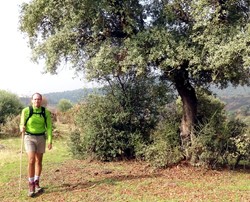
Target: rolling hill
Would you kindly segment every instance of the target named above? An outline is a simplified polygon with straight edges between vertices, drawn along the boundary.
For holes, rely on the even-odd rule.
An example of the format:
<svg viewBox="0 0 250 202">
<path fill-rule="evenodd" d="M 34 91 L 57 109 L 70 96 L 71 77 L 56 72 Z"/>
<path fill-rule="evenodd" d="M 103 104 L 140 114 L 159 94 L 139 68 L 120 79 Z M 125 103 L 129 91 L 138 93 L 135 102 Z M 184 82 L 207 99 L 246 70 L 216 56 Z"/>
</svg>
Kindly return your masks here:
<svg viewBox="0 0 250 202">
<path fill-rule="evenodd" d="M 229 87 L 223 90 L 221 90 L 216 88 L 212 88 L 213 93 L 220 99 L 224 102 L 226 103 L 226 110 L 231 111 L 236 111 L 243 107 L 250 107 L 250 87 L 239 87 L 235 88 L 233 87 Z M 71 101 L 73 104 L 78 102 L 85 98 L 88 95 L 94 92 L 101 93 L 101 89 L 95 88 L 87 88 L 85 89 L 78 89 L 69 91 L 57 92 L 50 93 L 44 94 L 43 95 L 48 101 L 49 105 L 54 106 L 62 99 L 66 99 Z M 30 102 L 30 98 L 24 97 L 20 97 L 21 101 L 27 106 Z"/>
</svg>

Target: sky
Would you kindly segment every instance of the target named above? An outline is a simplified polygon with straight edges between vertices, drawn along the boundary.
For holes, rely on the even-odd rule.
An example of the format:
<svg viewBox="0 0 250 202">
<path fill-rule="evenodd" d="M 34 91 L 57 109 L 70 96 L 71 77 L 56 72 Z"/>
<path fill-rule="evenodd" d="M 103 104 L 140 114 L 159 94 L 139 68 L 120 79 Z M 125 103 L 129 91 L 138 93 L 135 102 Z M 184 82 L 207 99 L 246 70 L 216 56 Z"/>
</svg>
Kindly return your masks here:
<svg viewBox="0 0 250 202">
<path fill-rule="evenodd" d="M 28 46 L 28 39 L 18 30 L 19 6 L 22 2 L 28 2 L 28 0 L 9 0 L 0 2 L 0 23 L 1 27 L 0 38 L 0 90 L 6 90 L 20 96 L 29 96 L 36 92 L 42 93 L 59 92 L 84 88 L 88 88 L 93 86 L 93 84 L 89 83 L 85 80 L 75 76 L 74 71 L 65 68 L 61 68 L 57 75 L 46 74 L 42 74 L 44 67 L 42 63 L 38 64 L 31 62 L 31 51 Z"/>
</svg>

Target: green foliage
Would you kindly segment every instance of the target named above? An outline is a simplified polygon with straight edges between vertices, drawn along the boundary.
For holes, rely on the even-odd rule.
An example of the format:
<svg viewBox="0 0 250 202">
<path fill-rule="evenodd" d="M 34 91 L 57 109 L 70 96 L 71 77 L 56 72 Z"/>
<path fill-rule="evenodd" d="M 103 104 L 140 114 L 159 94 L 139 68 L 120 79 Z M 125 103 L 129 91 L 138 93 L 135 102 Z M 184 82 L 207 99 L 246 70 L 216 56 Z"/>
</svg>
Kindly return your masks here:
<svg viewBox="0 0 250 202">
<path fill-rule="evenodd" d="M 136 131 L 133 131 L 132 127 L 129 123 L 129 114 L 123 111 L 115 99 L 97 96 L 92 96 L 87 99 L 86 104 L 82 104 L 76 118 L 76 123 L 81 129 L 82 137 L 76 137 L 80 144 L 82 148 L 78 148 L 78 151 L 83 151 L 83 156 L 89 155 L 95 158 L 102 160 L 110 160 L 118 158 L 127 157 L 131 157 L 133 150 L 133 146 L 132 141 Z"/>
<path fill-rule="evenodd" d="M 177 111 L 176 105 L 172 104 L 168 104 L 170 105 L 166 105 L 165 109 L 161 111 L 161 118 L 157 125 L 156 129 L 154 131 L 151 135 L 151 140 L 153 140 L 155 142 L 163 140 L 163 141 L 167 142 L 167 144 L 172 146 L 173 148 L 176 147 L 180 146 L 180 142 L 181 142 L 180 138 L 180 134 L 179 125 L 181 120 L 181 116 L 180 115 Z"/>
<path fill-rule="evenodd" d="M 247 132 L 247 125 L 238 119 L 234 119 L 227 122 L 227 129 L 230 133 L 231 136 L 230 137 L 229 143 L 230 143 L 228 150 L 228 155 L 227 160 L 234 164 L 235 168 L 239 164 L 241 160 L 244 160 L 248 162 L 249 164 L 250 160 L 250 134 L 248 133 Z"/>
<path fill-rule="evenodd" d="M 134 65 L 141 72 L 146 67 L 153 65 L 163 70 L 171 77 L 179 70 L 184 61 L 188 61 L 188 65 L 185 69 L 189 74 L 195 85 L 200 85 L 213 83 L 224 87 L 230 82 L 235 85 L 249 82 L 249 50 L 250 30 L 248 14 L 249 8 L 249 1 L 243 0 L 216 2 L 206 0 L 190 1 L 183 2 L 182 0 L 166 1 L 160 2 L 156 0 L 148 1 L 113 1 L 103 0 L 97 1 L 87 0 L 73 1 L 69 0 L 59 1 L 49 1 L 37 0 L 23 4 L 20 17 L 20 27 L 21 31 L 28 34 L 35 59 L 43 58 L 46 62 L 46 72 L 54 73 L 63 61 L 70 61 L 76 70 L 82 71 L 84 67 L 91 78 L 99 78 L 110 74 L 120 66 L 124 71 Z"/>
<path fill-rule="evenodd" d="M 105 160 L 110 160 L 120 158 L 134 158 L 138 146 L 142 143 L 147 143 L 150 139 L 150 133 L 155 127 L 159 119 L 159 111 L 161 110 L 165 103 L 171 101 L 171 92 L 167 93 L 168 84 L 159 82 L 155 76 L 149 77 L 141 75 L 136 76 L 136 72 L 131 71 L 130 74 L 126 74 L 117 76 L 117 80 L 109 80 L 109 87 L 106 87 L 106 94 L 103 96 L 90 96 L 81 106 L 77 115 L 76 123 L 81 129 L 86 147 L 86 152 L 93 153 L 100 159 Z"/>
<path fill-rule="evenodd" d="M 86 58 L 92 58 L 98 51 L 105 44 L 104 39 L 108 39 L 111 35 L 114 40 L 111 41 L 107 40 L 114 45 L 119 43 L 120 39 L 125 37 L 135 32 L 137 28 L 142 26 L 142 11 L 141 6 L 138 1 L 122 1 L 116 2 L 104 0 L 99 1 L 87 0 L 74 1 L 68 0 L 58 2 L 50 1 L 37 0 L 22 5 L 20 30 L 28 34 L 31 46 L 34 51 L 34 59 L 37 60 L 41 58 L 45 58 L 46 68 L 47 72 L 55 73 L 58 67 L 64 61 L 70 60 L 70 62 L 76 69 L 81 70 L 81 67 L 85 67 L 86 62 Z"/>
<path fill-rule="evenodd" d="M 247 153 L 245 152 L 249 145 L 248 140 L 243 138 L 246 131 L 246 124 L 239 120 L 235 119 L 229 119 L 225 112 L 225 104 L 223 103 L 208 92 L 198 88 L 197 92 L 199 103 L 198 101 L 197 114 L 197 122 L 195 126 L 195 134 L 192 138 L 192 146 L 188 150 L 189 154 L 191 158 L 191 162 L 195 165 L 202 165 L 210 167 L 215 167 L 221 164 L 231 164 L 233 163 L 238 164 L 241 159 L 245 159 L 246 156 L 249 157 Z M 239 146 L 237 146 L 237 141 L 244 142 Z M 177 113 L 181 113 L 180 111 Z M 241 149 L 237 148 L 241 147 Z M 242 152 L 238 151 L 241 150 Z"/>
<path fill-rule="evenodd" d="M 194 139 L 194 143 L 190 149 L 190 152 L 192 152 L 192 162 L 197 165 L 203 165 L 214 168 L 220 165 L 231 165 L 233 162 L 237 166 L 240 160 L 245 159 L 249 159 L 249 153 L 248 151 L 250 144 L 249 138 L 245 138 L 246 125 L 242 122 L 238 120 L 229 120 L 225 119 L 220 121 L 220 124 L 217 123 L 215 116 L 207 122 L 200 125 L 197 129 L 197 135 Z"/>
<path fill-rule="evenodd" d="M 3 90 L 0 90 L 0 123 L 5 123 L 6 121 L 8 116 L 13 115 L 18 115 L 23 107 L 23 106 L 17 95 L 14 94 Z"/>
<path fill-rule="evenodd" d="M 69 139 L 68 144 L 69 150 L 71 153 L 75 158 L 79 158 L 80 159 L 85 157 L 84 145 L 82 145 L 83 141 L 81 138 L 80 132 L 79 130 L 76 130 L 72 131 L 69 135 Z"/>
<path fill-rule="evenodd" d="M 1 133 L 0 137 L 16 137 L 20 136 L 20 131 L 19 127 L 20 121 L 20 115 L 14 116 L 15 115 L 11 115 L 6 118 L 5 124 L 1 124 L 0 126 L 0 130 L 2 134 Z"/>
<path fill-rule="evenodd" d="M 222 125 L 217 123 L 223 123 L 226 118 L 225 107 L 225 103 L 224 103 L 219 99 L 215 97 L 209 92 L 203 89 L 198 89 L 196 90 L 198 99 L 197 116 L 197 122 L 200 123 L 207 122 L 210 120 L 214 120 L 209 124 L 215 124 L 212 126 L 216 127 L 219 127 L 219 125 Z"/>
<path fill-rule="evenodd" d="M 149 162 L 152 166 L 162 168 L 169 166 L 171 166 L 180 162 L 183 158 L 183 156 L 180 147 L 173 147 L 166 142 L 164 141 L 158 141 L 148 146 L 148 147 L 145 152 L 145 160 Z"/>
<path fill-rule="evenodd" d="M 198 118 L 195 130 L 195 137 L 193 137 L 193 143 L 190 150 L 191 161 L 195 164 L 205 164 L 211 166 L 215 166 L 219 160 L 222 148 L 221 144 L 226 144 L 222 141 L 226 141 L 230 137 L 226 137 L 224 126 L 226 119 L 224 108 L 225 105 L 218 99 L 211 95 L 207 92 L 201 89 L 197 90 L 199 96 L 198 97 L 199 102 L 197 109 Z M 201 152 L 204 148 L 205 152 Z"/>
<path fill-rule="evenodd" d="M 58 110 L 62 112 L 66 112 L 67 111 L 73 107 L 73 105 L 69 100 L 65 99 L 61 99 L 58 104 L 57 106 Z"/>
<path fill-rule="evenodd" d="M 183 154 L 181 150 L 181 141 L 179 131 L 179 126 L 181 118 L 179 114 L 176 110 L 176 106 L 172 104 L 168 104 L 161 112 L 161 117 L 158 123 L 156 128 L 153 132 L 150 137 L 151 140 L 149 144 L 143 148 L 143 150 L 138 154 L 142 157 L 152 165 L 155 167 L 165 167 L 170 166 L 179 162 L 183 159 Z"/>
<path fill-rule="evenodd" d="M 199 165 L 206 166 L 212 168 L 214 168 L 223 161 L 222 163 L 225 163 L 225 156 L 224 156 L 227 150 L 227 143 L 229 139 L 229 135 L 225 133 L 222 128 L 218 129 L 216 128 L 214 122 L 213 124 L 213 120 L 210 121 L 212 122 L 209 122 L 201 124 L 197 131 L 198 136 L 194 137 L 193 138 L 193 143 L 192 145 L 189 149 L 192 158 L 191 161 L 194 165 Z M 219 124 L 222 125 L 222 122 Z"/>
<path fill-rule="evenodd" d="M 168 103 L 173 100 L 173 94 L 171 89 L 168 83 L 160 81 L 158 75 L 147 74 L 143 74 L 137 75 L 137 71 L 132 71 L 132 69 L 129 73 L 117 76 L 114 80 L 109 80 L 109 87 L 106 89 L 108 94 L 112 95 L 126 113 L 128 113 L 130 117 L 128 122 L 131 126 L 132 131 L 136 131 L 138 130 L 142 133 L 145 140 L 147 140 L 150 132 L 154 128 L 158 121 L 160 112 L 164 107 L 166 103 Z"/>
</svg>

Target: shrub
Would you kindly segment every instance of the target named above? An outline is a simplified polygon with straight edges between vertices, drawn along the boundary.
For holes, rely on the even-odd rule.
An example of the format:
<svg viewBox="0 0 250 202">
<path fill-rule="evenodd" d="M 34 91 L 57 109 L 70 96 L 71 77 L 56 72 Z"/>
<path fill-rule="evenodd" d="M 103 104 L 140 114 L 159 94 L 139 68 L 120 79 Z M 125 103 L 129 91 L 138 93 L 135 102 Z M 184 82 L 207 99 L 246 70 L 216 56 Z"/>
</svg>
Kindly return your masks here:
<svg viewBox="0 0 250 202">
<path fill-rule="evenodd" d="M 79 137 L 77 141 L 82 142 L 79 144 L 82 148 L 77 150 L 82 151 L 82 155 L 86 156 L 89 155 L 101 160 L 106 161 L 119 158 L 129 158 L 134 155 L 134 148 L 133 143 L 134 135 L 137 131 L 133 131 L 133 125 L 128 123 L 130 122 L 128 114 L 124 112 L 117 102 L 111 98 L 95 96 L 90 96 L 85 104 L 82 104 L 79 112 L 76 116 L 76 124 L 80 127 L 81 131 L 81 137 Z"/>
<path fill-rule="evenodd" d="M 218 131 L 214 126 L 214 124 L 210 124 L 210 122 L 200 124 L 199 127 L 196 127 L 196 135 L 198 136 L 193 137 L 193 141 L 192 145 L 189 149 L 189 153 L 191 154 L 191 163 L 194 165 L 200 165 L 208 167 L 216 167 L 216 166 L 220 160 L 220 159 L 226 151 L 225 151 L 227 140 L 226 142 L 227 139 L 222 131 Z"/>
<path fill-rule="evenodd" d="M 178 113 L 176 105 L 173 103 L 165 106 L 165 108 L 161 111 L 160 116 L 161 117 L 158 123 L 156 128 L 152 134 L 151 135 L 151 140 L 155 141 L 159 140 L 163 140 L 167 142 L 168 144 L 174 146 L 172 147 L 180 146 L 181 143 L 179 126 L 180 126 L 181 119 L 181 115 Z"/>
<path fill-rule="evenodd" d="M 227 158 L 228 162 L 233 163 L 233 167 L 237 167 L 239 164 L 241 160 L 246 160 L 250 164 L 250 135 L 246 133 L 247 131 L 247 125 L 243 122 L 238 119 L 233 119 L 228 121 L 226 125 L 228 133 L 230 134 L 229 144 L 228 151 L 228 156 Z"/>
<path fill-rule="evenodd" d="M 0 90 L 0 124 L 3 123 L 5 123 L 8 116 L 9 117 L 11 115 L 18 115 L 23 107 L 23 106 L 17 95 L 13 94 L 3 90 Z"/>
<path fill-rule="evenodd" d="M 137 75 L 136 71 L 132 70 L 127 74 L 122 74 L 109 80 L 109 85 L 105 89 L 105 95 L 101 96 L 91 95 L 81 106 L 76 116 L 76 125 L 80 128 L 83 144 L 84 151 L 90 155 L 101 160 L 109 161 L 111 160 L 127 158 L 135 158 L 136 152 L 141 145 L 147 144 L 150 139 L 150 134 L 155 128 L 159 119 L 159 110 L 171 99 L 171 95 L 169 92 L 167 83 L 160 82 L 155 75 L 141 74 Z"/>
<path fill-rule="evenodd" d="M 227 117 L 226 118 L 225 104 L 219 99 L 205 90 L 203 89 L 197 89 L 198 106 L 197 107 L 197 122 L 199 126 L 199 123 L 205 123 L 205 124 L 209 121 L 210 121 L 210 125 L 212 124 L 216 127 L 223 126 L 223 123 Z"/>
<path fill-rule="evenodd" d="M 65 112 L 57 112 L 56 117 L 57 115 L 56 120 L 57 121 L 60 123 L 65 124 L 70 124 L 70 125 L 74 124 L 74 119 L 75 119 L 74 117 L 77 112 L 76 112 L 74 108 L 71 109 Z"/>
<path fill-rule="evenodd" d="M 77 158 L 81 159 L 85 157 L 86 152 L 84 147 L 83 142 L 80 131 L 76 129 L 72 131 L 71 132 L 69 136 L 69 140 L 68 143 L 69 149 L 72 154 L 75 158 Z"/>
<path fill-rule="evenodd" d="M 161 113 L 161 118 L 155 130 L 151 135 L 151 143 L 143 148 L 143 152 L 139 155 L 144 156 L 145 160 L 149 162 L 152 166 L 157 167 L 165 167 L 170 166 L 179 162 L 183 159 L 183 154 L 181 150 L 179 130 L 179 126 L 181 117 L 176 110 L 176 105 L 172 104 L 166 106 L 164 110 Z"/>
<path fill-rule="evenodd" d="M 159 168 L 170 166 L 174 164 L 179 163 L 183 158 L 183 156 L 180 147 L 174 147 L 171 145 L 169 145 L 166 141 L 160 140 L 162 141 L 157 141 L 150 145 L 149 145 L 145 151 L 145 160 L 149 162 L 152 166 L 157 167 L 161 167 Z"/>
<path fill-rule="evenodd" d="M 248 138 L 244 138 L 244 133 L 247 126 L 238 120 L 229 120 L 231 121 L 225 120 L 220 123 L 221 127 L 216 127 L 216 125 L 212 123 L 214 121 L 212 120 L 205 124 L 200 125 L 200 130 L 196 133 L 199 135 L 195 137 L 194 142 L 190 150 L 193 154 L 192 163 L 195 165 L 203 165 L 211 168 L 215 168 L 219 165 L 230 165 L 233 161 L 236 166 L 240 159 L 247 158 L 249 159 L 249 151 L 250 143 Z"/>
<path fill-rule="evenodd" d="M 222 164 L 226 165 L 230 163 L 229 157 L 236 153 L 243 158 L 244 155 L 240 155 L 237 149 L 235 138 L 237 139 L 243 135 L 246 128 L 245 124 L 238 120 L 230 119 L 229 121 L 224 108 L 225 104 L 221 102 L 221 101 L 205 91 L 200 89 L 197 90 L 198 100 L 198 111 L 197 115 L 198 119 L 194 129 L 195 129 L 194 134 L 192 137 L 192 146 L 187 150 L 191 158 L 191 163 L 195 165 L 201 165 L 214 168 Z"/>
<path fill-rule="evenodd" d="M 59 101 L 59 102 L 57 106 L 58 110 L 61 112 L 65 112 L 72 108 L 73 106 L 74 105 L 70 102 L 71 101 L 66 99 L 62 99 L 60 100 Z"/>
<path fill-rule="evenodd" d="M 11 115 L 6 118 L 5 124 L 1 124 L 0 126 L 1 132 L 2 133 L 1 137 L 16 137 L 20 136 L 20 131 L 19 127 L 20 119 L 20 115 L 14 116 L 15 115 Z"/>
</svg>

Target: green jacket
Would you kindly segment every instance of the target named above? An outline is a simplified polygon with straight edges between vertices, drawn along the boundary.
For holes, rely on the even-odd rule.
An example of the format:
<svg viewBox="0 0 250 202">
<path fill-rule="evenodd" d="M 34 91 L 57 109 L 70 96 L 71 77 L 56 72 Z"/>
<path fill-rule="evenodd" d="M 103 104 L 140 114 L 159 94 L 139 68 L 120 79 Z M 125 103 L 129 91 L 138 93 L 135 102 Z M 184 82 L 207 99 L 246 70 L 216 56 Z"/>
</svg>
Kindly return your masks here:
<svg viewBox="0 0 250 202">
<path fill-rule="evenodd" d="M 33 114 L 29 119 L 25 127 L 26 128 L 26 132 L 33 134 L 46 133 L 48 138 L 48 143 L 51 144 L 52 142 L 52 127 L 51 112 L 46 109 L 45 108 L 46 124 L 44 117 L 38 114 Z M 26 119 L 29 117 L 29 107 L 27 107 L 23 109 L 21 115 L 20 126 L 24 126 L 25 124 Z M 33 112 L 35 113 L 39 113 L 42 111 L 41 107 L 38 108 L 33 106 Z M 47 122 L 47 127 L 46 125 Z"/>
</svg>

